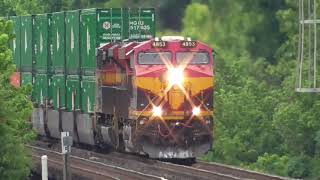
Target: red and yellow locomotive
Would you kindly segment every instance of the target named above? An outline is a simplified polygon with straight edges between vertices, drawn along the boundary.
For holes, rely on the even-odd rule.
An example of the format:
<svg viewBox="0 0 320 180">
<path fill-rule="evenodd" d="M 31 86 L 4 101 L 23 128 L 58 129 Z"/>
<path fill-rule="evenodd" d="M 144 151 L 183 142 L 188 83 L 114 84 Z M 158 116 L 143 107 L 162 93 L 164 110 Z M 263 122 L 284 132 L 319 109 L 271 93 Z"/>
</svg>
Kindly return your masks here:
<svg viewBox="0 0 320 180">
<path fill-rule="evenodd" d="M 97 142 L 109 144 L 119 149 L 131 152 L 146 154 L 153 158 L 193 158 L 204 154 L 211 149 L 213 141 L 213 119 L 214 61 L 211 48 L 206 44 L 181 37 L 168 36 L 141 42 L 115 43 L 109 43 L 99 48 L 97 61 L 98 65 L 98 73 L 97 104 L 97 124 Z"/>
</svg>

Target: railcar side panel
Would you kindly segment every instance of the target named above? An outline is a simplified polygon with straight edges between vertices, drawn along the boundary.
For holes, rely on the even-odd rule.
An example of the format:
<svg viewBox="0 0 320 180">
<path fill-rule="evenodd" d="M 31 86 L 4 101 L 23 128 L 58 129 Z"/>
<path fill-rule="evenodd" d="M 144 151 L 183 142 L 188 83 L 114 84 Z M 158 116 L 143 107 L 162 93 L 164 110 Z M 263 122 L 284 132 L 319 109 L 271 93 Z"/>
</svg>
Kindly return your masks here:
<svg viewBox="0 0 320 180">
<path fill-rule="evenodd" d="M 53 73 L 64 73 L 65 69 L 65 12 L 57 12 L 59 13 L 54 13 L 52 14 L 50 31 L 51 29 L 51 38 L 50 43 L 51 41 L 50 48 L 50 56 L 52 64 L 52 68 L 51 68 Z"/>
<path fill-rule="evenodd" d="M 14 25 L 13 33 L 15 37 L 14 38 L 10 43 L 10 46 L 13 52 L 13 59 L 16 66 L 17 71 L 20 71 L 21 61 L 21 17 L 19 16 L 14 16 L 9 18 L 12 20 Z"/>
<path fill-rule="evenodd" d="M 33 63 L 33 58 L 34 54 L 33 47 L 33 20 L 34 16 L 30 16 L 32 15 L 28 16 L 21 16 L 21 71 L 26 72 L 30 72 L 32 71 Z"/>
<path fill-rule="evenodd" d="M 76 10 L 74 11 L 67 11 L 66 14 L 65 22 L 66 26 L 66 33 L 65 31 L 66 41 L 65 47 L 66 55 L 66 74 L 71 75 L 79 75 L 81 72 L 80 62 L 81 64 L 80 54 L 80 10 Z"/>
<path fill-rule="evenodd" d="M 41 15 L 36 15 L 34 19 L 34 28 L 33 26 L 34 32 L 34 55 L 35 53 L 34 60 L 34 67 L 33 69 L 35 72 L 44 73 L 50 72 L 51 62 L 49 54 L 50 50 L 49 48 L 50 44 L 50 32 L 51 34 L 50 27 L 51 15 L 49 14 L 39 14 Z"/>
</svg>

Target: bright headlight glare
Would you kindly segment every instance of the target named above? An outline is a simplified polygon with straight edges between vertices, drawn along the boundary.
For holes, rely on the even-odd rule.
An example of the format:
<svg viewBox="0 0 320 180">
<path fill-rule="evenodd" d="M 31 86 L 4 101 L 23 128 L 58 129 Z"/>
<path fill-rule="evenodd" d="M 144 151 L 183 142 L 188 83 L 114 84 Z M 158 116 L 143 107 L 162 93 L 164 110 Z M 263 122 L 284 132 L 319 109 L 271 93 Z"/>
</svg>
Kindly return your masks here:
<svg viewBox="0 0 320 180">
<path fill-rule="evenodd" d="M 161 107 L 157 106 L 156 106 L 154 107 L 153 108 L 153 115 L 159 117 L 161 117 L 162 113 L 162 111 Z"/>
<path fill-rule="evenodd" d="M 169 71 L 168 79 L 170 84 L 173 85 L 179 85 L 183 83 L 184 79 L 183 70 L 179 68 L 175 68 L 170 70 Z"/>
<path fill-rule="evenodd" d="M 201 111 L 199 107 L 194 107 L 192 111 L 193 115 L 195 116 L 199 116 Z"/>
</svg>

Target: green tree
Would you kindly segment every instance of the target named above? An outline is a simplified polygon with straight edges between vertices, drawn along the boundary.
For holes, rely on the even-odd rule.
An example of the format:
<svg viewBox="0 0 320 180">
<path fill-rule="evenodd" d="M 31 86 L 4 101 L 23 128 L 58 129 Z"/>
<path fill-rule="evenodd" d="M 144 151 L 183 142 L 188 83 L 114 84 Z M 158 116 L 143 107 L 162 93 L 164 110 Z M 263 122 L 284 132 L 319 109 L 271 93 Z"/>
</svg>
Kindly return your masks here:
<svg viewBox="0 0 320 180">
<path fill-rule="evenodd" d="M 207 155 L 204 159 L 251 168 L 257 170 L 287 176 L 302 178 L 310 177 L 319 178 L 319 147 L 320 142 L 319 129 L 319 95 L 301 94 L 294 93 L 298 32 L 298 14 L 297 0 L 284 0 L 273 2 L 266 0 L 257 1 L 253 0 L 243 1 L 221 0 L 213 0 L 205 1 L 197 0 L 186 8 L 183 24 L 183 34 L 199 39 L 209 44 L 217 51 L 216 63 L 216 74 L 217 84 L 215 96 L 215 134 L 214 150 Z"/>
<path fill-rule="evenodd" d="M 0 150 L 0 177 L 3 179 L 24 179 L 30 174 L 31 158 L 25 146 L 26 143 L 33 139 L 34 135 L 27 121 L 31 116 L 32 108 L 32 104 L 29 99 L 29 96 L 31 91 L 31 87 L 14 88 L 10 83 L 9 79 L 11 75 L 15 70 L 15 66 L 12 60 L 12 52 L 8 47 L 9 41 L 14 37 L 12 33 L 13 23 L 9 21 L 0 20 L 0 93 L 0 143 L 1 141 Z"/>
<path fill-rule="evenodd" d="M 43 4 L 41 0 L 27 0 L 29 1 L 21 0 L 0 0 L 0 15 L 3 16 L 20 15 L 35 14 L 39 13 L 43 13 L 44 9 L 44 8 Z"/>
<path fill-rule="evenodd" d="M 288 176 L 288 163 L 290 158 L 286 156 L 284 156 L 280 157 L 279 155 L 275 154 L 269 155 L 271 154 L 266 153 L 262 156 L 260 156 L 256 162 L 250 165 L 252 169 L 254 169 L 260 171 L 262 170 L 266 172 L 273 173 L 284 176 Z"/>
</svg>

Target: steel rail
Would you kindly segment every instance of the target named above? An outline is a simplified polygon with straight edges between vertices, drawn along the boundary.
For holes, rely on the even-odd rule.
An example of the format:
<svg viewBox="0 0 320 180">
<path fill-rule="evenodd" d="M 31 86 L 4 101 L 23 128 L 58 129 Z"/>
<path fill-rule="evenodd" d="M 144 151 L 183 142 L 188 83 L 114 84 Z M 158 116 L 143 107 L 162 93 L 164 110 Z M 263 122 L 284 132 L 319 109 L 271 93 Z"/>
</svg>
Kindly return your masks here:
<svg viewBox="0 0 320 180">
<path fill-rule="evenodd" d="M 99 162 L 102 165 L 115 166 L 131 170 L 135 172 L 143 172 L 148 174 L 152 174 L 157 177 L 161 177 L 169 179 L 185 179 L 183 180 L 196 179 L 210 180 L 213 179 L 223 180 L 254 179 L 263 179 L 261 180 L 269 179 L 273 180 L 286 179 L 290 179 L 288 178 L 271 175 L 257 172 L 217 163 L 210 163 L 198 161 L 191 166 L 174 164 L 174 163 L 160 161 L 139 156 L 125 153 L 114 152 L 110 152 L 106 154 L 88 150 L 81 148 L 73 148 L 72 155 L 76 155 L 77 158 L 85 159 L 89 161 Z M 58 143 L 56 147 L 60 147 Z"/>
<path fill-rule="evenodd" d="M 218 163 L 210 162 L 197 161 L 193 166 L 194 168 L 207 170 L 210 171 L 215 171 L 220 172 L 224 174 L 229 174 L 242 179 L 244 178 L 247 179 L 269 180 L 286 180 L 290 179 L 290 178 L 273 175 L 258 172 L 244 169 L 232 166 L 222 164 Z"/>
<path fill-rule="evenodd" d="M 222 180 L 237 180 L 242 179 L 228 174 L 226 174 L 214 171 L 210 171 L 202 169 L 199 169 L 189 166 L 174 164 L 169 162 L 165 162 L 151 159 L 143 158 L 137 156 L 115 152 L 108 154 L 103 154 L 94 152 L 90 152 L 91 156 L 87 158 L 92 158 L 98 160 L 104 160 L 104 162 L 113 161 L 120 165 L 124 162 L 129 163 L 131 160 L 131 164 L 135 164 L 140 167 L 145 166 L 144 169 L 149 170 L 147 169 L 156 170 L 152 172 L 158 176 L 162 174 L 166 174 L 168 179 L 190 179 L 215 180 L 213 179 Z M 81 148 L 77 150 L 82 150 Z M 136 168 L 135 166 L 131 168 Z"/>
<path fill-rule="evenodd" d="M 70 166 L 72 170 L 77 170 L 76 174 L 79 174 L 79 170 L 80 171 L 84 171 L 87 173 L 80 173 L 82 175 L 91 175 L 90 177 L 98 178 L 98 179 L 102 178 L 115 179 L 133 179 L 150 180 L 148 179 L 155 180 L 164 179 L 164 178 L 144 173 L 139 172 L 132 170 L 119 167 L 98 162 L 91 160 L 71 155 L 70 158 Z M 40 160 L 41 155 L 44 154 L 48 155 L 48 158 L 49 164 L 52 163 L 57 164 L 62 166 L 62 157 L 60 152 L 54 151 L 47 149 L 28 145 L 27 147 L 31 149 L 33 153 L 33 157 L 37 157 Z M 54 160 L 51 159 L 53 158 Z"/>
<path fill-rule="evenodd" d="M 106 173 L 98 172 L 100 171 L 91 170 L 87 168 L 85 168 L 75 165 L 71 165 L 70 167 L 72 168 L 74 173 L 83 175 L 84 176 L 89 176 L 90 178 L 99 179 L 110 179 L 117 180 L 120 178 L 117 178 Z M 60 161 L 52 160 L 51 158 L 47 160 L 49 165 L 55 164 L 59 166 L 54 167 L 57 168 L 62 167 L 63 165 L 62 161 Z M 35 160 L 38 160 L 42 157 L 37 155 L 31 155 L 33 156 Z"/>
</svg>

